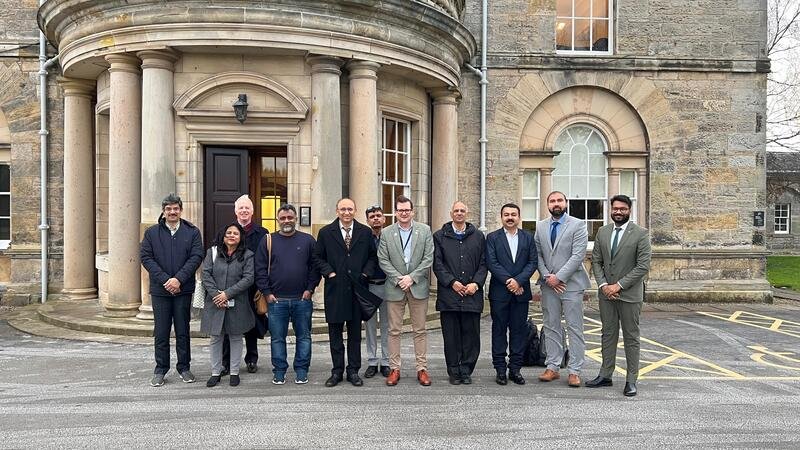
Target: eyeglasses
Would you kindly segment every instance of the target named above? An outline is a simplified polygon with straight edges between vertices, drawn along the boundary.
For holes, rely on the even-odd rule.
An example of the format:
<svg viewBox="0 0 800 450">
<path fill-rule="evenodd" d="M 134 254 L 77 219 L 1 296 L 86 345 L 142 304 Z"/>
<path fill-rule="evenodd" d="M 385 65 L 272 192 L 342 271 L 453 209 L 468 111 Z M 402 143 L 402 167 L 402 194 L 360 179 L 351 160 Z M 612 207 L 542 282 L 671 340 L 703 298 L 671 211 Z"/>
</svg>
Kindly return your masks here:
<svg viewBox="0 0 800 450">
<path fill-rule="evenodd" d="M 378 205 L 375 205 L 371 206 L 366 209 L 366 214 L 370 214 L 374 212 L 378 211 L 382 212 L 382 207 Z"/>
<path fill-rule="evenodd" d="M 411 209 L 396 209 L 395 212 L 397 213 L 404 214 L 409 213 L 413 210 Z"/>
</svg>

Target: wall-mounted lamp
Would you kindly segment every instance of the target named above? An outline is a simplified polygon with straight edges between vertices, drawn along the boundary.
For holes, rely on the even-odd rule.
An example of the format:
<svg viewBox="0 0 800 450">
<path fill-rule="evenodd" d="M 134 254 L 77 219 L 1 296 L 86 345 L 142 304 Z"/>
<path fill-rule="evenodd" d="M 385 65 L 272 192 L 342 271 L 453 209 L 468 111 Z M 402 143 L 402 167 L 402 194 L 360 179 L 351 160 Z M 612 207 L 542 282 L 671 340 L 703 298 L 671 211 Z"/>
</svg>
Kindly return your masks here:
<svg viewBox="0 0 800 450">
<path fill-rule="evenodd" d="M 239 122 L 243 124 L 247 117 L 247 110 L 248 106 L 246 94 L 239 94 L 238 99 L 233 105 L 234 110 L 236 118 Z"/>
<path fill-rule="evenodd" d="M 301 206 L 300 209 L 300 226 L 311 226 L 311 207 L 309 206 Z"/>
</svg>

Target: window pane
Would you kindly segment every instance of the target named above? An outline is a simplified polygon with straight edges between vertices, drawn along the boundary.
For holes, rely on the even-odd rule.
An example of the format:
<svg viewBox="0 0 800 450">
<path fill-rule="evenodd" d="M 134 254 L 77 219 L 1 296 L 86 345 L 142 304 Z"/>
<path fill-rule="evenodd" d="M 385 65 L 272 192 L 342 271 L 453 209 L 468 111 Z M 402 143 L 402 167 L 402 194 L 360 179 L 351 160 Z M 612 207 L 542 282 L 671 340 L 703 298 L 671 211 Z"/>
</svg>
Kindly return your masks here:
<svg viewBox="0 0 800 450">
<path fill-rule="evenodd" d="M 604 155 L 591 155 L 589 158 L 589 175 L 603 176 L 606 172 L 606 159 Z"/>
<path fill-rule="evenodd" d="M 591 154 L 597 154 L 602 155 L 605 151 L 605 146 L 603 140 L 597 132 L 592 132 L 586 143 L 587 147 L 588 147 Z"/>
<path fill-rule="evenodd" d="M 556 11 L 558 16 L 572 16 L 572 6 L 573 0 L 557 0 L 556 5 Z"/>
<path fill-rule="evenodd" d="M 287 177 L 287 158 L 277 157 L 279 158 L 275 158 L 275 168 L 276 176 L 281 177 Z"/>
<path fill-rule="evenodd" d="M 572 176 L 571 179 L 571 188 L 568 193 L 568 196 L 574 198 L 585 198 L 590 196 L 588 192 L 588 182 L 587 177 L 583 176 Z"/>
<path fill-rule="evenodd" d="M 385 216 L 389 216 L 393 214 L 394 207 L 393 196 L 393 185 L 384 185 L 383 188 L 382 210 L 383 210 Z"/>
<path fill-rule="evenodd" d="M 619 192 L 632 198 L 635 198 L 635 171 L 620 171 L 620 181 Z"/>
<path fill-rule="evenodd" d="M 406 183 L 408 182 L 406 174 L 406 159 L 407 153 L 398 153 L 396 155 L 398 167 L 397 169 L 396 180 L 398 182 Z"/>
<path fill-rule="evenodd" d="M 522 220 L 538 220 L 538 200 L 522 200 Z"/>
<path fill-rule="evenodd" d="M 398 141 L 397 150 L 402 152 L 406 152 L 408 151 L 406 139 L 407 135 L 406 136 L 408 124 L 400 122 L 398 122 L 397 125 Z"/>
<path fill-rule="evenodd" d="M 607 18 L 609 13 L 608 6 L 608 0 L 592 0 L 593 4 L 592 17 L 603 17 Z"/>
<path fill-rule="evenodd" d="M 604 216 L 603 206 L 605 202 L 602 200 L 587 200 L 587 219 L 603 220 Z"/>
<path fill-rule="evenodd" d="M 385 161 L 385 165 L 384 180 L 391 182 L 397 181 L 395 164 L 396 154 L 391 151 L 384 151 Z"/>
<path fill-rule="evenodd" d="M 589 17 L 590 15 L 591 0 L 574 0 L 574 12 L 576 17 Z"/>
<path fill-rule="evenodd" d="M 556 23 L 556 40 L 557 50 L 572 50 L 572 25 L 571 27 L 572 19 L 558 19 Z"/>
<path fill-rule="evenodd" d="M 586 202 L 583 200 L 570 200 L 569 203 L 568 214 L 576 218 L 582 219 L 586 219 Z"/>
<path fill-rule="evenodd" d="M 588 148 L 582 144 L 577 145 L 573 146 L 572 153 L 571 164 L 571 170 L 573 175 L 588 175 Z"/>
<path fill-rule="evenodd" d="M 10 240 L 10 219 L 0 219 L 0 240 Z"/>
<path fill-rule="evenodd" d="M 595 197 L 593 198 L 601 197 L 601 198 L 605 197 L 606 189 L 606 181 L 605 177 L 599 176 L 590 176 L 588 183 L 588 190 L 587 197 Z"/>
<path fill-rule="evenodd" d="M 10 195 L 6 194 L 2 194 L 4 195 L 0 195 L 0 216 L 10 216 Z"/>
<path fill-rule="evenodd" d="M 0 192 L 10 192 L 10 166 L 3 163 L 0 167 Z"/>
<path fill-rule="evenodd" d="M 384 148 L 389 149 L 396 149 L 395 143 L 396 139 L 395 132 L 396 134 L 396 124 L 394 121 L 386 119 L 384 122 Z"/>
<path fill-rule="evenodd" d="M 581 125 L 576 125 L 567 129 L 572 138 L 575 143 L 585 144 L 589 138 L 593 131 L 591 128 Z"/>
<path fill-rule="evenodd" d="M 534 170 L 527 170 L 523 172 L 523 197 L 528 198 L 539 198 L 539 172 Z"/>
<path fill-rule="evenodd" d="M 599 20 L 593 20 L 592 47 L 593 51 L 608 51 L 608 21 L 601 19 Z"/>
<path fill-rule="evenodd" d="M 535 233 L 536 227 L 536 221 L 522 221 L 522 229 L 523 229 L 532 233 Z"/>
<path fill-rule="evenodd" d="M 591 40 L 590 31 L 590 27 L 591 21 L 588 19 L 575 19 L 574 24 L 575 22 L 574 39 L 575 41 L 574 46 L 574 50 L 579 51 L 586 51 L 590 50 L 590 44 Z"/>
<path fill-rule="evenodd" d="M 566 151 L 555 157 L 554 158 L 554 175 L 568 175 L 570 172 L 570 152 Z"/>
<path fill-rule="evenodd" d="M 588 240 L 590 241 L 594 241 L 598 231 L 603 225 L 603 223 L 599 221 L 591 221 L 587 223 L 587 229 L 589 236 Z"/>
<path fill-rule="evenodd" d="M 552 181 L 552 186 L 553 190 L 558 191 L 565 192 L 569 192 L 569 176 L 553 176 Z"/>
</svg>

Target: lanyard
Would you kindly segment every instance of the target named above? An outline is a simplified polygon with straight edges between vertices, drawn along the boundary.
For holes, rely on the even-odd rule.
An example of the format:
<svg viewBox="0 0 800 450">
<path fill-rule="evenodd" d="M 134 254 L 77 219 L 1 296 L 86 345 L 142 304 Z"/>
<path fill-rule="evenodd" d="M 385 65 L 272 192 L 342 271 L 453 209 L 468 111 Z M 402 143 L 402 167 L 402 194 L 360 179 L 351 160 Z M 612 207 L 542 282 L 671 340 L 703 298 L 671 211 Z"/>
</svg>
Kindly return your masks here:
<svg viewBox="0 0 800 450">
<path fill-rule="evenodd" d="M 402 233 L 399 233 L 399 237 L 401 242 L 402 251 L 405 252 L 406 248 L 408 245 L 411 239 L 413 232 L 413 227 L 412 229 L 409 233 L 408 238 L 407 238 L 404 243 L 403 240 Z"/>
</svg>

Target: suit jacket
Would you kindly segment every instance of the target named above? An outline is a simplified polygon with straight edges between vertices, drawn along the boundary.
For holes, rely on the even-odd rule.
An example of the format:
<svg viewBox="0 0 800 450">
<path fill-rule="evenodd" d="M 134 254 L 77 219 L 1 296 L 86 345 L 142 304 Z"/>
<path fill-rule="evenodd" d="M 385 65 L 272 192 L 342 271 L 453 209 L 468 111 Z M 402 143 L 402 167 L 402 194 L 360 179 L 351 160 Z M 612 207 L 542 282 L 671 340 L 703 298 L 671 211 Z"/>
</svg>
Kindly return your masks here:
<svg viewBox="0 0 800 450">
<path fill-rule="evenodd" d="M 597 233 L 592 254 L 592 271 L 598 285 L 619 283 L 623 289 L 619 292 L 620 300 L 634 303 L 643 301 L 644 293 L 644 280 L 650 269 L 651 251 L 649 232 L 645 229 L 633 223 L 628 224 L 625 231 L 617 244 L 617 251 L 612 259 L 611 254 L 611 240 L 615 226 L 613 223 L 601 227 Z M 602 299 L 607 299 L 600 289 L 598 296 Z"/>
<path fill-rule="evenodd" d="M 515 260 L 512 260 L 511 250 L 503 227 L 488 234 L 486 241 L 486 256 L 487 266 L 492 275 L 489 290 L 489 301 L 503 301 L 528 302 L 533 298 L 530 286 L 530 278 L 537 269 L 538 257 L 533 235 L 526 230 L 518 229 L 518 245 Z M 517 296 L 507 290 L 505 283 L 511 277 L 523 288 L 523 293 Z"/>
<path fill-rule="evenodd" d="M 397 286 L 398 279 L 405 275 L 410 275 L 413 281 L 410 292 L 415 299 L 425 299 L 429 298 L 430 282 L 430 270 L 434 257 L 434 245 L 431 231 L 429 226 L 415 221 L 412 225 L 411 250 L 411 256 L 410 263 L 406 266 L 404 258 L 399 227 L 396 223 L 388 227 L 382 231 L 378 251 L 378 262 L 380 267 L 386 275 L 385 290 L 385 300 L 390 301 L 398 301 L 404 298 L 404 291 Z"/>
<path fill-rule="evenodd" d="M 550 274 L 555 274 L 557 278 L 566 284 L 567 291 L 575 291 L 584 290 L 590 287 L 590 280 L 583 266 L 588 242 L 588 233 L 584 222 L 571 216 L 566 215 L 557 235 L 555 245 L 551 245 L 550 238 L 550 218 L 538 222 L 535 234 L 535 239 L 538 256 L 538 268 L 540 275 L 539 284 L 543 284 L 545 277 Z"/>
<path fill-rule="evenodd" d="M 367 278 L 372 276 L 377 264 L 377 260 L 370 228 L 354 220 L 351 232 L 351 248 L 347 251 L 339 226 L 339 222 L 337 218 L 330 224 L 320 229 L 313 253 L 314 264 L 325 279 L 324 294 L 325 315 L 327 323 L 340 323 L 351 320 L 361 320 L 361 310 L 356 296 L 373 297 L 369 292 Z M 336 277 L 328 278 L 332 272 L 336 273 Z"/>
</svg>

